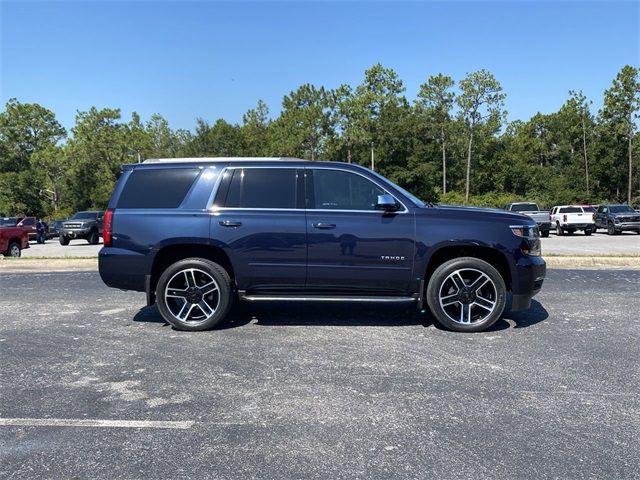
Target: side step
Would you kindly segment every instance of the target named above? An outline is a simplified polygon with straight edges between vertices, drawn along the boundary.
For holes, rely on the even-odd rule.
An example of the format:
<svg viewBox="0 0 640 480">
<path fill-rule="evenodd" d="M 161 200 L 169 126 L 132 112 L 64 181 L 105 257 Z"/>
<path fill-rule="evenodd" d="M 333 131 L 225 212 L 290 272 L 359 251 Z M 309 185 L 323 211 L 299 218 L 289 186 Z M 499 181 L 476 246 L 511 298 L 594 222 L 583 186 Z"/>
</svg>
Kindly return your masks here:
<svg viewBox="0 0 640 480">
<path fill-rule="evenodd" d="M 310 295 L 292 295 L 286 296 L 264 295 L 244 295 L 240 294 L 240 300 L 251 302 L 268 301 L 286 301 L 309 302 L 346 302 L 369 303 L 412 303 L 417 301 L 418 299 L 414 297 L 380 296 L 375 297 L 371 296 L 332 296 Z"/>
</svg>

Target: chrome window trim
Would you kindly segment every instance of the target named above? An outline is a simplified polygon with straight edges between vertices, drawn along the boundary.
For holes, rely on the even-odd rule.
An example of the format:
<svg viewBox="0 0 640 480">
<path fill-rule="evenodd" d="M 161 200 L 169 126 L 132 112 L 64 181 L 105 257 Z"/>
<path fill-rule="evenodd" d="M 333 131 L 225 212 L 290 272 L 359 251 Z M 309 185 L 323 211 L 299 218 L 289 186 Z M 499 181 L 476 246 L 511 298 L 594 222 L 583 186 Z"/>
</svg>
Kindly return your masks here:
<svg viewBox="0 0 640 480">
<path fill-rule="evenodd" d="M 212 209 L 214 200 L 218 190 L 224 174 L 228 168 L 223 168 L 219 173 L 213 186 L 212 191 L 210 195 L 205 208 L 203 211 L 209 211 Z M 214 170 L 218 167 L 215 166 L 211 166 L 205 169 L 205 171 L 210 168 Z"/>
</svg>

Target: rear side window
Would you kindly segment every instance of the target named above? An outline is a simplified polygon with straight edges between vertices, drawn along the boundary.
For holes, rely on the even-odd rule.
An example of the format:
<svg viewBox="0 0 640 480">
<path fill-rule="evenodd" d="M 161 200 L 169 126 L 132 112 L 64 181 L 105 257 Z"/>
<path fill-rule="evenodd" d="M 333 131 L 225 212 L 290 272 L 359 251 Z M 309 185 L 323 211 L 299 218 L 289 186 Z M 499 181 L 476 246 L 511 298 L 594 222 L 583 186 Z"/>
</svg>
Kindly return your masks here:
<svg viewBox="0 0 640 480">
<path fill-rule="evenodd" d="M 578 207 L 568 207 L 564 208 L 561 208 L 559 212 L 560 213 L 583 213 L 583 212 L 582 208 Z"/>
<path fill-rule="evenodd" d="M 226 208 L 258 208 L 291 209 L 296 208 L 297 200 L 297 193 L 296 186 L 297 182 L 295 169 L 277 168 L 270 169 L 266 168 L 247 168 L 234 170 L 225 204 Z"/>
<path fill-rule="evenodd" d="M 201 170 L 194 168 L 185 169 L 181 168 L 173 168 L 169 169 L 136 169 L 131 173 L 115 208 L 178 208 Z"/>
</svg>

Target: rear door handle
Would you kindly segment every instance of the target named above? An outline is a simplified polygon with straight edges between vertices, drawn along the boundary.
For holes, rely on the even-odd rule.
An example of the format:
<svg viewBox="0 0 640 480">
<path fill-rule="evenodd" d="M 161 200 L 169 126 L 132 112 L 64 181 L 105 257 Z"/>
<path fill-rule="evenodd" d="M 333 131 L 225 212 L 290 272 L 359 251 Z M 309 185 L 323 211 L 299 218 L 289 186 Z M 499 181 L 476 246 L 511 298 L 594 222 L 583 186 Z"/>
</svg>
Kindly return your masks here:
<svg viewBox="0 0 640 480">
<path fill-rule="evenodd" d="M 313 227 L 319 229 L 333 229 L 337 226 L 335 224 L 325 223 L 319 222 L 317 222 L 312 224 Z"/>
<path fill-rule="evenodd" d="M 242 222 L 226 220 L 224 221 L 220 221 L 219 224 L 224 227 L 240 227 L 242 224 Z"/>
</svg>

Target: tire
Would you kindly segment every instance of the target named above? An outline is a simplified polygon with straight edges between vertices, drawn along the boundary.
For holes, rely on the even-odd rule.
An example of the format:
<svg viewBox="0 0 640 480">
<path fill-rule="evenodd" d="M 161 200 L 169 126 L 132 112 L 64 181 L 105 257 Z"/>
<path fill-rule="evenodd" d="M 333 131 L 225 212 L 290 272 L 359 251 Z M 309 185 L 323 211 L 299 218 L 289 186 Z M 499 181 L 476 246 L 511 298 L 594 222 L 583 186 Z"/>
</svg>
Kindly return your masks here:
<svg viewBox="0 0 640 480">
<path fill-rule="evenodd" d="M 7 251 L 7 256 L 12 257 L 21 257 L 21 248 L 19 243 L 15 241 L 13 241 L 9 243 Z"/>
<path fill-rule="evenodd" d="M 590 236 L 592 234 L 592 230 L 588 228 L 584 230 L 585 237 L 586 236 Z"/>
<path fill-rule="evenodd" d="M 544 230 L 541 232 L 541 236 L 544 238 L 545 238 L 549 237 L 550 231 L 548 230 Z"/>
<path fill-rule="evenodd" d="M 564 231 L 560 225 L 559 222 L 556 226 L 556 235 L 558 236 L 562 236 L 564 235 Z"/>
<path fill-rule="evenodd" d="M 62 235 L 59 236 L 59 241 L 60 245 L 61 245 L 65 246 L 69 244 L 70 240 L 69 238 Z"/>
<path fill-rule="evenodd" d="M 426 300 L 432 313 L 439 324 L 448 329 L 460 332 L 478 332 L 486 329 L 496 322 L 503 313 L 506 302 L 506 287 L 503 279 L 498 271 L 487 262 L 473 257 L 462 257 L 445 262 L 436 269 L 429 280 L 426 290 Z M 480 285 L 474 290 L 475 285 Z"/>
<path fill-rule="evenodd" d="M 200 258 L 188 258 L 174 263 L 165 270 L 160 277 L 156 289 L 156 303 L 163 318 L 177 329 L 189 331 L 197 331 L 210 329 L 222 321 L 228 313 L 233 303 L 233 293 L 230 276 L 221 266 L 211 261 Z M 210 289 L 203 291 L 202 286 Z"/>
<path fill-rule="evenodd" d="M 614 224 L 611 222 L 610 222 L 607 224 L 607 234 L 610 235 L 617 235 L 620 233 L 615 230 L 615 228 Z"/>
<path fill-rule="evenodd" d="M 99 236 L 97 231 L 96 230 L 92 230 L 87 238 L 88 243 L 92 245 L 97 245 L 99 242 Z"/>
</svg>

